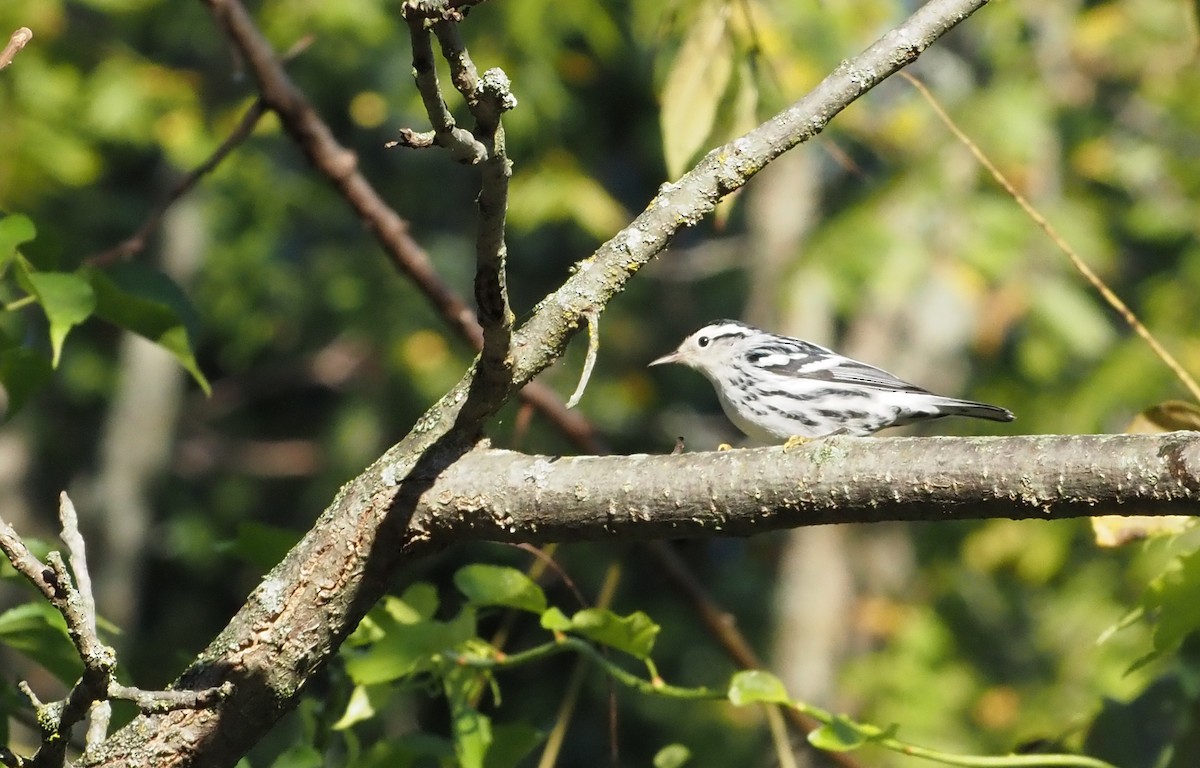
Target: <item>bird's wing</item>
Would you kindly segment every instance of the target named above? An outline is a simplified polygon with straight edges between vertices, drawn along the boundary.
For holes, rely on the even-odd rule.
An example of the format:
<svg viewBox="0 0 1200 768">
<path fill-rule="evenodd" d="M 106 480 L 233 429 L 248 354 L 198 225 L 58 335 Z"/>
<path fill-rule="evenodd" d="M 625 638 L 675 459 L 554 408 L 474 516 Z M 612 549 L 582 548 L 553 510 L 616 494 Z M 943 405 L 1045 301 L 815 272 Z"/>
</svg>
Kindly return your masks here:
<svg viewBox="0 0 1200 768">
<path fill-rule="evenodd" d="M 884 370 L 837 354 L 823 347 L 805 342 L 791 341 L 786 344 L 765 345 L 756 349 L 750 356 L 750 361 L 764 370 L 783 376 L 789 376 L 891 390 L 924 393 L 928 391 L 901 379 Z"/>
</svg>

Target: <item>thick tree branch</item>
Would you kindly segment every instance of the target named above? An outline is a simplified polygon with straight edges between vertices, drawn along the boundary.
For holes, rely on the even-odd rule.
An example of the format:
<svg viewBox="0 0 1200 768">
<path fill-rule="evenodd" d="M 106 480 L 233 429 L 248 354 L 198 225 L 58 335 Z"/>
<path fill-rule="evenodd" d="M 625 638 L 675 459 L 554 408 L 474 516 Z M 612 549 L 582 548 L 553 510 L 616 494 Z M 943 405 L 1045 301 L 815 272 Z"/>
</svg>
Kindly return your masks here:
<svg viewBox="0 0 1200 768">
<path fill-rule="evenodd" d="M 698 222 L 722 196 L 737 188 L 778 154 L 821 131 L 831 118 L 860 95 L 908 62 L 987 0 L 933 0 L 895 30 L 825 80 L 813 93 L 749 134 L 709 154 L 696 169 L 675 184 L 665 186 L 646 212 L 592 257 L 556 293 L 544 300 L 513 339 L 514 381 L 504 392 L 472 391 L 476 366 L 418 421 L 408 436 L 342 489 L 309 533 L 265 579 L 229 624 L 177 683 L 176 688 L 203 688 L 233 681 L 234 693 L 214 708 L 140 716 L 87 758 L 88 765 L 226 766 L 234 764 L 278 716 L 294 706 L 298 692 L 387 588 L 390 578 L 422 545 L 443 546 L 450 541 L 414 538 L 408 529 L 415 505 L 435 478 L 466 454 L 480 419 L 498 409 L 508 397 L 561 355 L 585 311 L 601 309 L 679 228 Z M 259 76 L 263 97 L 309 153 L 320 120 L 280 70 L 240 4 L 233 0 L 205 0 Z M 313 157 L 341 187 L 348 200 L 379 200 L 354 168 L 353 156 Z M 369 222 L 391 221 L 406 238 L 402 221 L 392 212 Z M 678 535 L 676 529 L 660 525 L 661 534 Z M 334 141 L 322 124 L 322 142 Z M 526 538 L 542 535 L 531 529 Z"/>
<path fill-rule="evenodd" d="M 1029 436 L 981 438 L 825 438 L 796 449 L 768 448 L 670 455 L 545 457 L 492 449 L 473 450 L 440 475 L 419 501 L 410 530 L 414 540 L 568 541 L 752 534 L 770 530 L 831 523 L 1002 518 L 1058 519 L 1110 513 L 1141 514 L 1200 514 L 1200 431 L 1149 435 Z"/>
</svg>

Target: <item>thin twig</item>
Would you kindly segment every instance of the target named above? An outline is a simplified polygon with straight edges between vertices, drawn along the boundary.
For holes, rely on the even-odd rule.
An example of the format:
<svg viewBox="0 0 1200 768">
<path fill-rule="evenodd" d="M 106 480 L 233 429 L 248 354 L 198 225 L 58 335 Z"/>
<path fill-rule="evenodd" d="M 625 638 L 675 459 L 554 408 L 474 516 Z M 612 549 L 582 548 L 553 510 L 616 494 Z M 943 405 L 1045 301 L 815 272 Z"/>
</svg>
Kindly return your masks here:
<svg viewBox="0 0 1200 768">
<path fill-rule="evenodd" d="M 1003 174 L 998 168 L 952 119 L 925 85 L 915 77 L 906 72 L 899 72 L 927 101 L 937 116 L 1005 191 L 1068 258 L 1075 268 L 1125 321 L 1135 333 L 1143 339 L 1153 351 L 1184 385 L 1196 401 L 1200 403 L 1200 385 L 1137 317 L 1134 313 L 1065 240 L 1053 226 Z"/>
<path fill-rule="evenodd" d="M 485 152 L 482 162 L 478 208 L 479 222 L 476 240 L 476 269 L 474 288 L 479 320 L 484 335 L 478 372 L 480 386 L 486 391 L 507 391 L 511 385 L 513 361 L 510 354 L 514 317 L 509 304 L 507 285 L 507 247 L 505 241 L 507 204 L 511 164 L 507 156 L 504 130 L 501 121 L 501 115 L 517 106 L 508 77 L 498 68 L 489 69 L 480 77 L 459 33 L 457 22 L 442 18 L 432 21 L 433 31 L 438 40 L 443 58 L 449 63 L 452 82 L 464 99 L 476 123 L 474 133 Z M 436 131 L 436 114 L 430 113 Z"/>
<path fill-rule="evenodd" d="M 555 718 L 555 722 L 548 736 L 538 763 L 538 768 L 552 768 L 557 762 L 570 720 L 577 705 L 579 696 L 588 666 L 588 661 L 582 657 L 577 660 L 568 680 Z M 614 563 L 609 565 L 595 607 L 605 609 L 610 607 L 621 573 L 619 566 Z"/>
<path fill-rule="evenodd" d="M 215 19 L 246 61 L 258 83 L 260 96 L 277 115 L 286 130 L 317 170 L 333 184 L 346 202 L 364 222 L 399 271 L 411 280 L 452 329 L 478 350 L 482 349 L 483 333 L 473 310 L 438 274 L 427 253 L 409 233 L 408 223 L 391 208 L 358 170 L 352 153 L 340 145 L 305 96 L 291 81 L 269 45 L 242 4 L 236 0 L 204 0 Z M 607 449 L 585 418 L 566 409 L 556 392 L 538 382 L 530 382 L 519 393 L 520 397 L 533 405 L 570 439 L 590 452 L 603 453 Z"/>
<path fill-rule="evenodd" d="M 67 493 L 63 490 L 60 494 L 60 503 L 59 514 L 61 526 L 61 538 L 67 546 L 71 568 L 86 614 L 86 619 L 90 628 L 95 632 L 96 626 L 96 609 L 90 576 L 86 559 L 86 546 L 79 529 L 77 512 Z"/>
<path fill-rule="evenodd" d="M 63 490 L 60 494 L 60 506 L 59 513 L 61 528 L 60 537 L 67 547 L 71 569 L 84 611 L 84 618 L 92 635 L 97 633 L 97 610 L 87 562 L 85 541 L 80 531 L 77 511 L 67 493 Z M 111 704 L 106 700 L 98 700 L 91 703 L 86 716 L 87 724 L 85 736 L 85 746 L 89 749 L 99 744 L 106 738 L 111 717 Z"/>
<path fill-rule="evenodd" d="M 167 210 L 197 184 L 201 178 L 210 173 L 235 149 L 249 137 L 266 111 L 266 107 L 261 99 L 256 99 L 241 117 L 237 126 L 212 154 L 177 182 L 155 206 L 134 233 L 113 247 L 90 256 L 84 261 L 91 266 L 103 267 L 127 259 L 143 250 L 149 241 L 150 236 L 158 229 Z"/>
<path fill-rule="evenodd" d="M 670 586 L 686 600 L 710 636 L 714 638 L 728 657 L 743 670 L 763 669 L 763 663 L 737 628 L 735 616 L 726 610 L 706 591 L 697 577 L 669 543 L 660 541 L 651 541 L 643 543 L 643 549 L 653 557 L 660 572 L 665 575 Z M 822 723 L 796 708 L 783 708 L 783 713 L 797 729 L 806 734 L 820 727 Z M 845 768 L 861 768 L 860 764 L 846 752 L 823 753 L 823 757 Z"/>
<path fill-rule="evenodd" d="M 170 690 L 150 691 L 111 683 L 108 687 L 109 698 L 131 701 L 144 713 L 159 713 L 183 709 L 195 709 L 211 707 L 228 696 L 233 692 L 233 683 L 226 681 L 219 686 L 198 690 Z"/>
<path fill-rule="evenodd" d="M 15 57 L 33 38 L 33 31 L 26 27 L 22 27 L 14 31 L 4 49 L 0 53 L 0 70 L 4 69 L 12 62 Z"/>
<path fill-rule="evenodd" d="M 115 682 L 116 652 L 99 640 L 94 598 L 86 560 L 86 547 L 78 525 L 78 514 L 66 492 L 60 494 L 61 536 L 68 549 L 71 565 L 70 570 L 59 551 L 50 551 L 44 563 L 34 556 L 13 528 L 0 519 L 0 548 L 14 568 L 34 584 L 65 621 L 69 636 L 83 665 L 83 674 L 63 701 L 44 704 L 24 680 L 17 685 L 36 711 L 42 742 L 35 756 L 28 760 L 13 755 L 13 762 L 0 754 L 0 762 L 6 765 L 63 766 L 71 728 L 86 717 L 90 720 L 85 744 L 88 749 L 98 745 L 106 738 L 110 711 L 108 699 L 119 698 L 134 701 L 144 712 L 162 712 L 178 709 L 210 706 L 231 693 L 233 684 L 227 682 L 219 687 L 197 691 L 145 691 Z"/>
<path fill-rule="evenodd" d="M 599 313 L 592 308 L 584 313 L 588 328 L 588 347 L 580 379 L 576 389 L 566 403 L 566 408 L 570 409 L 576 406 L 581 399 L 588 383 L 598 355 L 599 343 Z"/>
<path fill-rule="evenodd" d="M 467 130 L 458 127 L 441 93 L 434 59 L 430 32 L 424 16 L 416 13 L 412 3 L 406 3 L 402 8 L 402 14 L 409 28 L 413 54 L 413 69 L 416 85 L 433 128 L 433 135 L 419 134 L 407 129 L 401 131 L 401 145 L 416 148 L 438 145 L 450 150 L 457 161 L 469 164 L 481 163 L 488 154 L 484 145 Z"/>
</svg>

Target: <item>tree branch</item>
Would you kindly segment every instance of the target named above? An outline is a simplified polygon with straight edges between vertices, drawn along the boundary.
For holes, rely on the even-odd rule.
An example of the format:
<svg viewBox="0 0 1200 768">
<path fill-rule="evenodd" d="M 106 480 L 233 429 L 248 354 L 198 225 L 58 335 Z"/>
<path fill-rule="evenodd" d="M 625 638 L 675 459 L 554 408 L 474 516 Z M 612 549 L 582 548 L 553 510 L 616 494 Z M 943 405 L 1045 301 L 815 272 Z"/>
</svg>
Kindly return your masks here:
<svg viewBox="0 0 1200 768">
<path fill-rule="evenodd" d="M 675 183 L 663 185 L 655 198 L 635 220 L 584 261 L 562 287 L 538 304 L 532 317 L 514 334 L 515 384 L 523 384 L 559 357 L 587 310 L 601 311 L 639 269 L 660 252 L 680 229 L 698 223 L 726 195 L 739 188 L 780 154 L 819 134 L 837 114 L 870 89 L 915 60 L 933 42 L 984 5 L 988 0 L 931 0 L 855 58 L 847 60 L 803 98 L 743 136 L 709 152 L 698 165 Z"/>
<path fill-rule="evenodd" d="M 260 101 L 276 113 L 285 129 L 316 169 L 330 181 L 375 237 L 397 269 L 416 285 L 453 330 L 479 350 L 483 348 L 484 334 L 474 312 L 460 296 L 439 276 L 426 252 L 408 231 L 408 223 L 388 205 L 358 169 L 355 154 L 340 144 L 300 89 L 290 80 L 281 62 L 239 0 L 203 0 L 221 28 L 245 60 L 259 88 Z M 533 405 L 572 439 L 597 452 L 603 447 L 586 420 L 564 408 L 561 400 L 552 390 L 537 382 L 529 382 L 520 392 L 520 398 Z M 464 13 L 474 3 L 465 2 L 460 13 Z"/>
<path fill-rule="evenodd" d="M 69 571 L 60 552 L 50 551 L 44 564 L 32 554 L 14 529 L 0 518 L 0 548 L 16 570 L 28 579 L 63 617 L 68 634 L 83 665 L 82 675 L 62 701 L 43 703 L 30 686 L 22 680 L 19 686 L 36 711 L 36 719 L 41 735 L 41 744 L 34 756 L 27 759 L 5 751 L 0 757 L 2 764 L 40 768 L 60 768 L 64 765 L 72 727 L 86 716 L 90 719 L 86 743 L 89 748 L 101 742 L 109 722 L 108 701 L 113 698 L 129 698 L 145 711 L 164 711 L 186 707 L 208 706 L 231 692 L 231 684 L 225 683 L 211 690 L 155 692 L 120 685 L 115 681 L 116 652 L 100 640 L 84 545 L 74 505 L 65 492 L 60 495 L 60 514 L 63 541 L 67 544 L 75 577 Z"/>
<path fill-rule="evenodd" d="M 26 27 L 20 27 L 12 33 L 9 40 L 5 46 L 0 52 L 0 69 L 3 69 L 10 65 L 15 57 L 28 43 L 33 37 L 32 30 Z"/>
<path fill-rule="evenodd" d="M 1029 436 L 977 438 L 824 438 L 796 449 L 766 448 L 671 455 L 544 457 L 493 449 L 473 450 L 440 475 L 419 501 L 409 532 L 414 541 L 559 541 L 747 535 L 776 529 L 834 523 L 998 518 L 1050 520 L 1101 514 L 1181 514 L 1200 511 L 1200 432 L 1180 432 L 1150 435 Z"/>
<path fill-rule="evenodd" d="M 737 188 L 780 153 L 819 132 L 835 114 L 891 73 L 914 60 L 928 45 L 984 4 L 987 0 L 932 0 L 899 27 L 827 78 L 814 92 L 747 135 L 709 154 L 698 167 L 675 184 L 664 186 L 648 210 L 580 266 L 576 274 L 537 307 L 532 318 L 513 336 L 514 380 L 503 392 L 472 392 L 476 366 L 416 423 L 409 435 L 343 488 L 307 535 L 262 582 L 228 625 L 173 687 L 201 689 L 232 681 L 235 691 L 213 708 L 140 716 L 87 757 L 87 765 L 168 764 L 179 766 L 232 766 L 282 713 L 293 707 L 300 689 L 327 661 L 344 638 L 385 591 L 392 575 L 424 547 L 446 546 L 451 540 L 413 537 L 408 527 L 417 502 L 437 477 L 467 453 L 480 421 L 560 355 L 587 309 L 600 310 L 679 228 L 696 223 L 725 195 Z M 242 6 L 234 0 L 204 0 L 242 50 L 260 82 L 263 97 L 308 153 L 314 149 L 309 132 L 320 130 L 322 143 L 334 141 L 297 89 L 286 80 Z M 333 164 L 327 172 L 354 204 L 383 205 L 355 169 L 352 154 L 313 158 L 316 165 Z M 387 208 L 368 220 L 373 228 L 386 221 L 398 228 L 389 234 L 408 238 L 402 220 Z M 524 476 L 501 474 L 493 479 L 524 483 Z M 678 536 L 678 530 L 658 525 L 657 532 Z M 469 399 L 471 418 L 459 421 Z M 538 530 L 528 530 L 524 538 L 540 537 Z"/>
</svg>

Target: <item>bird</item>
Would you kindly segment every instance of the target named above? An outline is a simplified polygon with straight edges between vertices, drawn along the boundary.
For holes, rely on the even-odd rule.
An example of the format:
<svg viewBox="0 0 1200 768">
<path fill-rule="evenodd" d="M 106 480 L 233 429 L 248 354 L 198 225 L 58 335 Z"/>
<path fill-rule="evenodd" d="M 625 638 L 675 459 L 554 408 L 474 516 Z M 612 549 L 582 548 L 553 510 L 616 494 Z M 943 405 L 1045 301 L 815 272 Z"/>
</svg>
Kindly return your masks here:
<svg viewBox="0 0 1200 768">
<path fill-rule="evenodd" d="M 700 372 L 713 384 L 725 415 L 746 435 L 759 443 L 792 445 L 813 438 L 838 434 L 864 437 L 885 428 L 949 416 L 963 416 L 1008 423 L 1014 419 L 1013 412 L 999 406 L 938 395 L 903 380 L 886 371 L 842 355 L 811 342 L 768 332 L 734 320 L 717 320 L 688 335 L 675 351 L 651 361 L 650 366 L 672 363 L 685 365 Z"/>
</svg>

